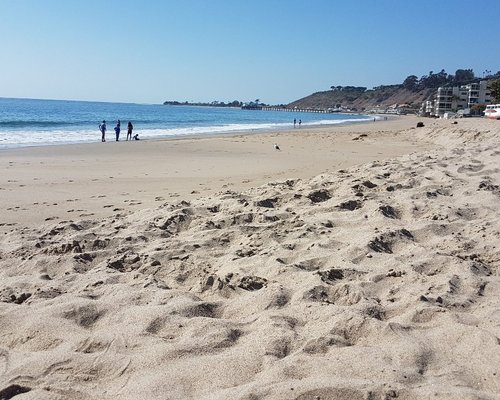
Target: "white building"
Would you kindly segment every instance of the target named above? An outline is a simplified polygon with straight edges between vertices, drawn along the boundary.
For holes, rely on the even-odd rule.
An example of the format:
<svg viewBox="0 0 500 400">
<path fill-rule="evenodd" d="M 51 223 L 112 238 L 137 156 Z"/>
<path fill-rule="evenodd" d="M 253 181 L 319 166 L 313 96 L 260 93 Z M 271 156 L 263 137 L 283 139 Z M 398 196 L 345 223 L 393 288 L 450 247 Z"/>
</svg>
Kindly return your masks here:
<svg viewBox="0 0 500 400">
<path fill-rule="evenodd" d="M 492 102 L 491 93 L 488 85 L 489 81 L 481 81 L 478 83 L 472 83 L 466 86 L 468 89 L 468 101 L 469 107 L 474 104 L 486 104 Z"/>
<path fill-rule="evenodd" d="M 443 117 L 445 113 L 455 113 L 460 110 L 466 113 L 470 112 L 471 107 L 477 104 L 487 104 L 491 102 L 491 94 L 488 85 L 488 81 L 481 81 L 478 83 L 472 83 L 458 87 L 459 86 L 449 87 L 439 87 L 434 100 L 432 102 L 432 106 L 429 100 L 423 104 L 421 109 L 425 115 Z"/>
</svg>

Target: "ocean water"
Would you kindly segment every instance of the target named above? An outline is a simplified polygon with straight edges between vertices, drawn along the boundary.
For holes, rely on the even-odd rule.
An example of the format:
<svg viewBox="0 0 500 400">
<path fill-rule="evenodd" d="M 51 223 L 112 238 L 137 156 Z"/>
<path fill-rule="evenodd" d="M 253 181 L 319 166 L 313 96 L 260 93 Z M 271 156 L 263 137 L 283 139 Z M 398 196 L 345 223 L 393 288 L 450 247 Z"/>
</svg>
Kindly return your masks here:
<svg viewBox="0 0 500 400">
<path fill-rule="evenodd" d="M 372 116 L 331 113 L 326 114 L 314 113 L 253 110 L 242 110 L 238 108 L 199 107 L 77 101 L 21 99 L 0 98 L 0 149 L 16 147 L 77 143 L 101 142 L 101 134 L 97 126 L 102 120 L 106 120 L 108 129 L 106 136 L 107 141 L 115 140 L 114 128 L 117 120 L 121 120 L 121 129 L 120 140 L 125 140 L 127 123 L 131 121 L 134 127 L 134 134 L 138 133 L 142 140 L 183 136 L 198 136 L 239 132 L 250 133 L 265 130 L 289 129 L 293 127 L 293 119 L 302 120 L 302 126 L 354 123 L 371 120 Z"/>
</svg>

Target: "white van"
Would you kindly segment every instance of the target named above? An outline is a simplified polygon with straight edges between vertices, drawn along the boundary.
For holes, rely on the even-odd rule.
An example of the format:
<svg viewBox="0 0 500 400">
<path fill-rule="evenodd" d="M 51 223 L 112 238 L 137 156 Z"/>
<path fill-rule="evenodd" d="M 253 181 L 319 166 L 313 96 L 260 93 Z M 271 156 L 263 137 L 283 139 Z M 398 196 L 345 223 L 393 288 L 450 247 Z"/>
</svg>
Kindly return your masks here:
<svg viewBox="0 0 500 400">
<path fill-rule="evenodd" d="M 495 104 L 493 105 L 487 105 L 485 110 L 484 113 L 484 114 L 486 118 L 495 119 L 500 119 L 500 104 Z"/>
</svg>

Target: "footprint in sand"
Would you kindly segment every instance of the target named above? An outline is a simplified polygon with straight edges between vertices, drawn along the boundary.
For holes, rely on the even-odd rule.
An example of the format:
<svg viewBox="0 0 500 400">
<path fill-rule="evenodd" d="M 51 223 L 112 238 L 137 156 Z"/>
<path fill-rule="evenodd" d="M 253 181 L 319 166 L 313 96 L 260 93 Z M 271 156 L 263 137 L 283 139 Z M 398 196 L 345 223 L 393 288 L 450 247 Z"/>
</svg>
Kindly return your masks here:
<svg viewBox="0 0 500 400">
<path fill-rule="evenodd" d="M 472 173 L 481 171 L 484 167 L 484 165 L 480 163 L 478 165 L 477 161 L 475 164 L 470 164 L 464 165 L 458 168 L 457 172 L 461 173 L 465 173 L 472 172 Z"/>
</svg>

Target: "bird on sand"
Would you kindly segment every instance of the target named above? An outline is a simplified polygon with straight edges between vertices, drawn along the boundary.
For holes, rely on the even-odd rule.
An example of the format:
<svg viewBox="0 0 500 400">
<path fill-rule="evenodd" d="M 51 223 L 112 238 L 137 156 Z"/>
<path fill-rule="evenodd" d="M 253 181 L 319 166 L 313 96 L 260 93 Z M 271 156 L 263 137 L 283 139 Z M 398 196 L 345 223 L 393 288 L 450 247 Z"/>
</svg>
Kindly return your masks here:
<svg viewBox="0 0 500 400">
<path fill-rule="evenodd" d="M 279 146 L 277 145 L 279 144 L 274 144 L 274 149 L 277 150 L 281 150 Z"/>
</svg>

